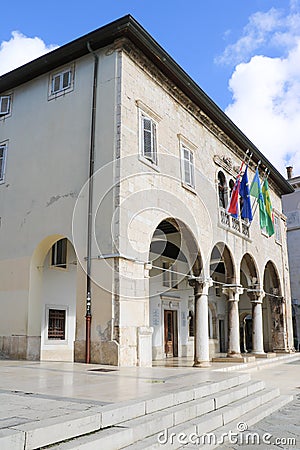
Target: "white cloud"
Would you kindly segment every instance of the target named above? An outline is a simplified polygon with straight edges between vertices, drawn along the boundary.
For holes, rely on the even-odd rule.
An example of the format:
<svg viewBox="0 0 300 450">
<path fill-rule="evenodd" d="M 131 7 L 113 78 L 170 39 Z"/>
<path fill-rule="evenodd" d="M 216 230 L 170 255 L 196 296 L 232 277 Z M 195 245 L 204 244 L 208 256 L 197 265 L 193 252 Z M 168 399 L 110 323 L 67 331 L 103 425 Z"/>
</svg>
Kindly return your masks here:
<svg viewBox="0 0 300 450">
<path fill-rule="evenodd" d="M 234 43 L 227 46 L 224 51 L 223 54 L 216 58 L 216 62 L 222 64 L 235 64 L 248 59 L 255 50 L 265 45 L 271 45 L 274 37 L 274 31 L 276 31 L 280 34 L 284 35 L 280 38 L 283 40 L 285 35 L 286 23 L 289 19 L 283 16 L 280 12 L 274 8 L 273 8 L 266 12 L 257 12 L 251 15 L 249 18 L 248 24 L 244 27 L 241 37 Z M 295 20 L 294 26 L 297 26 L 297 21 Z M 300 19 L 299 21 L 299 28 L 300 26 Z"/>
<path fill-rule="evenodd" d="M 43 41 L 43 40 L 37 37 L 31 38 L 27 37 L 21 33 L 17 31 L 13 31 L 11 39 L 8 41 L 3 41 L 0 46 L 0 75 L 10 71 L 58 47 L 51 45 L 47 46 Z"/>
<path fill-rule="evenodd" d="M 251 33 L 248 49 L 252 46 L 250 59 L 244 61 L 246 45 L 241 45 L 242 39 L 238 40 L 235 47 L 231 46 L 229 50 L 225 49 L 224 56 L 227 50 L 231 52 L 232 59 L 238 58 L 240 62 L 235 67 L 229 83 L 233 101 L 226 109 L 226 113 L 242 130 L 282 174 L 286 176 L 285 166 L 294 165 L 294 175 L 300 174 L 300 53 L 300 16 L 297 10 L 298 3 L 293 0 L 291 12 L 284 18 L 281 12 L 277 12 L 273 9 L 269 11 L 270 15 L 263 12 L 263 16 L 257 13 L 250 19 L 249 23 L 255 23 L 261 31 L 260 37 L 275 46 L 280 56 L 272 57 L 267 52 L 258 54 L 254 51 L 259 39 L 259 32 L 254 46 Z"/>
</svg>

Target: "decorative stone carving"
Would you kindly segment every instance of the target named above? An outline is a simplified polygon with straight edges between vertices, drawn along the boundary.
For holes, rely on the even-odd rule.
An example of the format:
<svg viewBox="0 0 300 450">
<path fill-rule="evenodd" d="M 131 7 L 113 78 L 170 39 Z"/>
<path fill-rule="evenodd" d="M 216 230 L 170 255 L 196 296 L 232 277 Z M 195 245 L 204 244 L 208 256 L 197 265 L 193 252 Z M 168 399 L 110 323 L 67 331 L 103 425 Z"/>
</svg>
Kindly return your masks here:
<svg viewBox="0 0 300 450">
<path fill-rule="evenodd" d="M 233 162 L 231 157 L 224 155 L 223 156 L 215 155 L 214 158 L 213 157 L 215 163 L 228 173 L 234 177 L 236 177 L 237 173 L 238 173 L 239 169 L 238 167 L 233 165 Z"/>
</svg>

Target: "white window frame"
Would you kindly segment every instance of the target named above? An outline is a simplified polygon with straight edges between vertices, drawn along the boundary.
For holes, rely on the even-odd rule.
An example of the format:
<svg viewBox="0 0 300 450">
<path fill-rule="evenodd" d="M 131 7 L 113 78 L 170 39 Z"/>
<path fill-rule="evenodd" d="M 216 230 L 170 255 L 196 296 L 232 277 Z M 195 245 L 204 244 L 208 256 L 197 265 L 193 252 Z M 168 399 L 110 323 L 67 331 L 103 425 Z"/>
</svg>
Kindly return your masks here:
<svg viewBox="0 0 300 450">
<path fill-rule="evenodd" d="M 10 95 L 1 95 L 0 98 L 0 118 L 5 117 L 9 115 L 11 111 L 11 104 L 12 96 Z M 5 100 L 7 100 L 7 106 L 6 110 L 2 110 L 2 106 Z"/>
<path fill-rule="evenodd" d="M 184 144 L 181 144 L 181 171 L 182 181 L 183 185 L 187 186 L 190 188 L 194 189 L 195 187 L 195 166 L 194 153 L 189 147 Z M 186 169 L 188 169 L 188 180 L 186 177 Z M 185 151 L 188 155 L 188 158 L 186 158 Z"/>
<path fill-rule="evenodd" d="M 8 144 L 5 142 L 1 143 L 0 144 L 0 148 L 3 149 L 3 155 L 0 159 L 0 184 L 4 183 L 5 181 L 6 160 L 7 156 L 7 152 Z"/>
<path fill-rule="evenodd" d="M 148 115 L 141 111 L 140 112 L 140 148 L 141 156 L 145 159 L 151 162 L 152 164 L 157 165 L 157 125 L 155 121 Z M 145 135 L 147 132 L 150 136 L 150 153 L 145 147 Z M 145 129 L 145 121 L 149 122 L 150 128 L 149 130 Z"/>
<path fill-rule="evenodd" d="M 161 117 L 142 101 L 140 100 L 136 100 L 136 105 L 138 109 L 138 118 L 139 140 L 139 157 L 140 161 L 146 164 L 154 169 L 154 170 L 159 171 L 158 162 L 158 132 L 157 134 L 158 127 Z M 144 120 L 149 120 L 151 125 L 149 132 L 151 135 L 151 149 L 150 154 L 145 154 L 144 139 Z"/>
<path fill-rule="evenodd" d="M 47 345 L 65 345 L 68 343 L 69 329 L 68 323 L 69 319 L 69 306 L 66 305 L 48 304 L 46 305 L 45 306 L 45 326 L 44 331 L 45 329 L 44 338 L 44 344 Z M 49 330 L 49 310 L 60 310 L 65 311 L 65 339 L 56 339 L 48 338 Z"/>
<path fill-rule="evenodd" d="M 55 72 L 50 75 L 49 84 L 49 99 L 55 98 L 59 96 L 63 95 L 73 90 L 74 84 L 74 65 L 70 66 L 68 66 L 61 69 L 60 70 Z M 64 81 L 64 77 L 67 73 L 68 75 L 68 84 L 65 86 L 63 85 Z M 55 80 L 59 79 L 59 85 L 57 89 L 55 89 Z"/>
<path fill-rule="evenodd" d="M 279 216 L 275 213 L 274 214 L 274 221 L 275 241 L 280 244 L 281 244 L 281 221 Z"/>
</svg>

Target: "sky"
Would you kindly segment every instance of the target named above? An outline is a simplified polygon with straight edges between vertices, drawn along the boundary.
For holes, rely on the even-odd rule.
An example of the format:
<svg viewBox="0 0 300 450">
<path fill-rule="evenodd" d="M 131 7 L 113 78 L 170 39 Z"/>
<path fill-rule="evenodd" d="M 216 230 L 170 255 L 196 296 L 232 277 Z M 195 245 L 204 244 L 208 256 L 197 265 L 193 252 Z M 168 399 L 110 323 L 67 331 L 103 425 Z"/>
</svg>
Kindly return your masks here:
<svg viewBox="0 0 300 450">
<path fill-rule="evenodd" d="M 300 0 L 177 0 L 153 0 L 149 3 L 144 0 L 90 0 L 86 2 L 53 0 L 48 3 L 35 0 L 15 0 L 1 4 L 0 51 L 0 75 L 127 14 L 131 14 L 215 102 L 223 110 L 285 177 L 287 165 L 294 166 L 294 175 L 300 175 Z"/>
</svg>

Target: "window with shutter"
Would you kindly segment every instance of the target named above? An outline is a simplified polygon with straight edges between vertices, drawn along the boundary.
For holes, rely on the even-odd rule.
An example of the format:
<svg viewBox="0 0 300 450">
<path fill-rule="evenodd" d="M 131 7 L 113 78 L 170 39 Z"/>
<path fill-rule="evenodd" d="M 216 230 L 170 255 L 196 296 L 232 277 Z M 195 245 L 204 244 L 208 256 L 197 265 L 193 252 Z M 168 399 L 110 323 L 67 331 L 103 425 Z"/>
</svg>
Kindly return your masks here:
<svg viewBox="0 0 300 450">
<path fill-rule="evenodd" d="M 9 114 L 10 110 L 11 98 L 11 96 L 0 96 L 0 116 Z"/>
<path fill-rule="evenodd" d="M 141 126 L 142 138 L 141 142 L 142 146 L 141 151 L 143 157 L 155 164 L 157 164 L 157 153 L 156 130 L 156 124 L 152 119 L 148 117 L 141 113 Z"/>
<path fill-rule="evenodd" d="M 281 237 L 280 222 L 280 218 L 276 215 L 274 213 L 274 222 L 275 238 L 276 242 L 281 243 Z"/>
<path fill-rule="evenodd" d="M 0 182 L 2 182 L 4 181 L 5 171 L 5 167 L 6 155 L 7 145 L 5 144 L 1 144 L 0 147 Z"/>
<path fill-rule="evenodd" d="M 192 151 L 187 148 L 183 146 L 182 147 L 181 151 L 182 165 L 182 179 L 183 183 L 193 188 L 195 187 L 194 176 L 194 159 Z"/>
<path fill-rule="evenodd" d="M 69 67 L 68 69 L 58 73 L 54 74 L 51 79 L 51 90 L 50 95 L 54 95 L 56 94 L 63 93 L 68 90 L 72 87 L 72 71 Z"/>
</svg>

